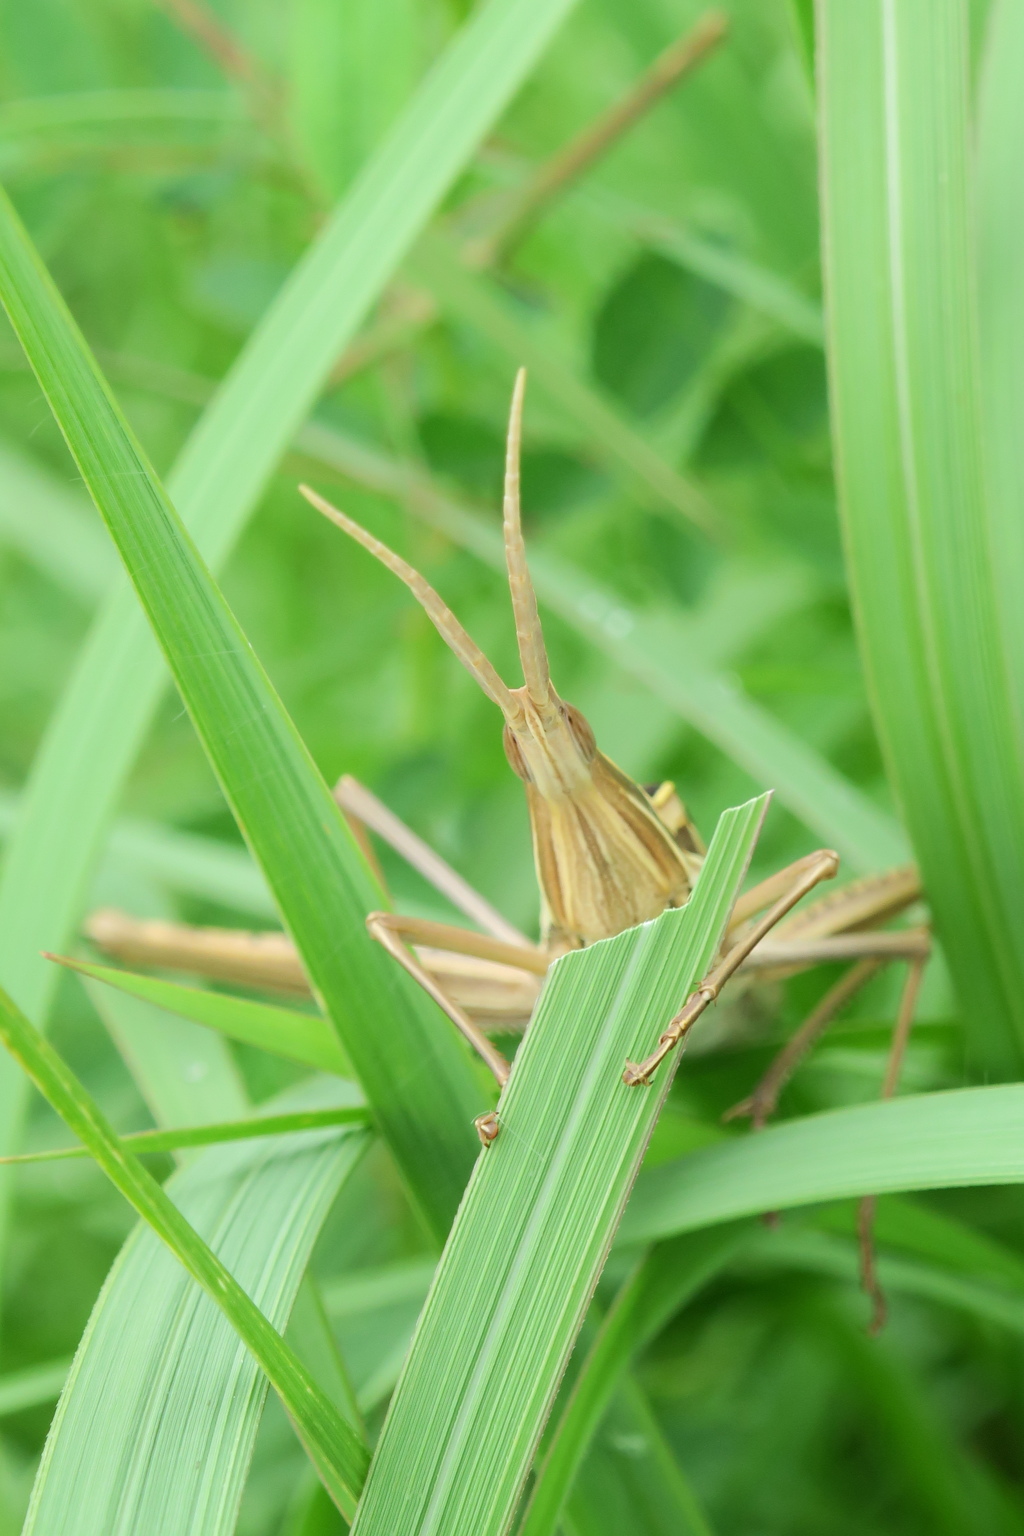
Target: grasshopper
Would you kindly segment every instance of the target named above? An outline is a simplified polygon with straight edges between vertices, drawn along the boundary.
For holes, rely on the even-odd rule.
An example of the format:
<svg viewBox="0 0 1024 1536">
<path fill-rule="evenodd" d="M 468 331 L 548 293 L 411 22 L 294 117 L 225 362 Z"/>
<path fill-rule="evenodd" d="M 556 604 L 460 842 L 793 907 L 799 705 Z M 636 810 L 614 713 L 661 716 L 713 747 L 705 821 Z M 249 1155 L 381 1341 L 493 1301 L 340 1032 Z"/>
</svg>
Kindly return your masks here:
<svg viewBox="0 0 1024 1536">
<path fill-rule="evenodd" d="M 507 442 L 504 497 L 505 553 L 523 685 L 510 688 L 431 585 L 403 559 L 307 486 L 300 489 L 310 503 L 405 582 L 444 640 L 504 717 L 504 752 L 525 788 L 541 902 L 541 941 L 532 944 L 366 789 L 345 777 L 334 793 L 367 855 L 375 863 L 368 827 L 390 843 L 477 925 L 477 931 L 419 918 L 374 911 L 367 919 L 369 931 L 436 1001 L 504 1085 L 510 1065 L 488 1036 L 486 1029 L 527 1022 L 551 960 L 685 904 L 702 863 L 705 848 L 671 782 L 646 790 L 602 754 L 584 716 L 555 690 L 524 545 L 520 503 L 520 461 L 525 375 L 521 369 L 513 393 Z M 834 877 L 840 861 L 832 850 L 819 850 L 756 885 L 736 901 L 717 964 L 666 1028 L 654 1053 L 642 1063 L 624 1063 L 623 1080 L 631 1086 L 643 1086 L 737 971 L 782 976 L 828 960 L 853 962 L 776 1060 L 752 1095 L 729 1114 L 749 1114 L 758 1129 L 772 1112 L 783 1084 L 830 1019 L 884 963 L 909 961 L 912 997 L 928 952 L 928 933 L 922 926 L 879 932 L 880 925 L 917 902 L 922 892 L 916 870 L 900 869 L 854 882 L 794 913 L 792 909 L 822 880 Z M 87 926 L 92 940 L 124 961 L 195 971 L 208 976 L 286 991 L 307 989 L 298 957 L 284 934 L 251 934 L 135 921 L 119 913 L 98 912 Z M 493 1113 L 477 1122 L 485 1146 L 497 1135 L 498 1121 Z M 897 1039 L 905 1043 L 907 1007 L 901 1007 Z"/>
</svg>

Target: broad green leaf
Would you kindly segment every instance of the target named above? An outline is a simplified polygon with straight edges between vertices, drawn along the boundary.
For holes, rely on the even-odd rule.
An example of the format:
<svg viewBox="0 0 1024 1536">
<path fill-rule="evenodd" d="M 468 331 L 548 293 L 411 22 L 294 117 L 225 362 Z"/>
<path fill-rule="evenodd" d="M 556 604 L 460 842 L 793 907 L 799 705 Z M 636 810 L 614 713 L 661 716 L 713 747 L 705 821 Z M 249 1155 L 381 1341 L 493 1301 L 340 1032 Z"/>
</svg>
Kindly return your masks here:
<svg viewBox="0 0 1024 1536">
<path fill-rule="evenodd" d="M 840 500 L 858 630 L 879 734 L 920 864 L 940 939 L 971 1026 L 975 1058 L 993 1073 L 1013 1077 L 1024 1059 L 1024 957 L 1018 937 L 1024 900 L 1024 754 L 999 621 L 999 548 L 993 538 L 984 482 L 971 215 L 968 26 L 965 0 L 906 0 L 900 5 L 823 0 L 817 13 L 828 338 Z"/>
<path fill-rule="evenodd" d="M 275 1387 L 321 1479 L 342 1511 L 352 1513 L 366 1466 L 366 1450 L 246 1290 L 170 1197 L 119 1139 L 91 1097 L 56 1052 L 4 994 L 0 992 L 0 1040 L 170 1254 L 175 1282 L 183 1280 L 179 1264 L 218 1306 L 232 1350 L 237 1349 L 235 1332 Z M 65 1475 L 50 1483 L 50 1460 L 41 1469 L 27 1529 L 41 1532 L 58 1531 L 69 1517 L 76 1532 L 83 1530 L 79 1455 L 86 1428 L 105 1422 L 92 1406 L 81 1424 L 68 1431 L 72 1464 Z M 274 1242 L 272 1223 L 258 1221 L 260 1259 L 269 1237 L 275 1258 L 291 1250 L 297 1259 L 292 1278 L 297 1286 L 310 1247 Z M 330 1132 L 304 1133 L 315 1141 L 343 1138 L 354 1156 L 365 1146 L 365 1132 L 348 1128 Z M 321 1165 L 313 1174 L 321 1189 L 321 1221 L 339 1185 Z M 55 1420 L 50 1444 L 58 1440 L 74 1394 L 75 1369 Z M 120 1458 L 102 1455 L 95 1464 L 98 1476 L 120 1477 Z M 110 1501 L 100 1494 L 95 1532 L 109 1532 Z M 182 1475 L 177 1459 L 166 1467 L 171 1484 Z M 107 1324 L 122 1333 L 124 1322 L 121 1307 Z M 123 1385 L 115 1371 L 115 1397 L 125 1406 Z M 52 1518 L 44 1501 L 48 1486 L 55 1489 Z M 235 1149 L 235 1156 L 244 1160 L 252 1154 L 245 1146 Z M 87 1332 L 79 1363 L 87 1356 L 91 1333 Z M 128 1294 L 137 1295 L 142 1287 L 133 1279 Z M 101 1398 L 111 1390 L 106 1382 L 99 1382 Z M 251 1235 L 252 1217 L 244 1223 L 244 1235 Z M 210 1155 L 225 1159 L 231 1154 L 221 1149 Z M 313 1221 L 308 1236 L 310 1245 L 318 1223 Z M 157 1287 L 148 1286 L 151 1301 L 156 1299 Z M 148 1372 L 144 1370 L 140 1387 L 144 1393 Z M 139 1418 L 138 1398 L 130 1409 Z M 110 1443 L 122 1446 L 123 1432 Z M 256 1207 L 264 1216 L 266 1201 Z M 175 1338 L 172 1363 L 180 1341 Z M 280 1287 L 284 1277 L 272 1276 Z M 166 1493 L 155 1508 L 162 1509 Z"/>
<path fill-rule="evenodd" d="M 729 655 L 727 636 L 718 628 L 713 647 L 699 624 L 690 626 L 680 614 L 653 618 L 632 610 L 597 581 L 545 550 L 530 549 L 530 568 L 540 600 L 635 678 L 670 705 L 765 787 L 772 787 L 782 803 L 839 852 L 854 871 L 866 873 L 909 860 L 907 841 L 899 824 L 794 733 L 741 691 L 737 683 L 712 663 Z M 499 522 L 491 524 L 438 489 L 436 483 L 417 468 L 313 422 L 300 434 L 299 445 L 328 465 L 360 483 L 402 500 L 416 515 L 498 571 L 506 569 Z M 734 638 L 739 644 L 746 633 L 744 617 L 737 612 Z"/>
<path fill-rule="evenodd" d="M 989 1280 L 1004 1290 L 1024 1292 L 1024 1259 L 1004 1244 L 973 1226 L 918 1200 L 897 1196 L 887 1196 L 877 1201 L 874 1228 L 878 1244 L 897 1253 L 924 1260 L 949 1272 Z M 850 1207 L 832 1206 L 817 1213 L 816 1224 L 827 1230 L 852 1236 L 856 1234 L 856 1214 Z"/>
<path fill-rule="evenodd" d="M 242 1042 L 284 1056 L 316 1070 L 345 1076 L 352 1074 L 335 1032 L 322 1016 L 290 1010 L 221 993 L 193 988 L 151 977 L 79 961 L 64 962 L 80 973 Z"/>
<path fill-rule="evenodd" d="M 471 1167 L 474 1145 L 471 1121 L 482 1100 L 462 1047 L 433 1004 L 367 935 L 364 917 L 383 897 L 313 762 L 143 453 L 124 421 L 79 334 L 9 205 L 0 207 L 0 293 L 83 476 L 112 534 L 174 673 L 176 682 L 238 823 L 266 875 L 313 984 L 359 1076 L 379 1125 L 417 1202 L 437 1236 L 445 1233 Z"/>
<path fill-rule="evenodd" d="M 743 1224 L 711 1232 L 685 1235 L 656 1246 L 635 1266 L 600 1325 L 538 1467 L 525 1517 L 519 1528 L 519 1536 L 553 1536 L 578 1471 L 607 1408 L 633 1358 L 658 1334 L 672 1316 L 735 1255 L 750 1233 L 747 1225 Z"/>
<path fill-rule="evenodd" d="M 170 492 L 206 558 L 216 567 L 227 557 L 281 454 L 315 398 L 337 355 L 354 333 L 444 194 L 528 74 L 569 9 L 573 0 L 487 0 L 434 67 L 265 316 L 183 450 L 170 479 Z M 22 804 L 22 816 L 7 851 L 0 891 L 0 976 L 21 1006 L 42 1021 L 52 1001 L 54 978 L 38 952 L 66 949 L 75 930 L 110 817 L 164 686 L 167 674 L 134 598 L 123 586 L 101 613 L 50 724 Z M 18 1139 L 23 1104 L 16 1074 L 1 1073 L 0 1120 L 8 1146 Z"/>
<path fill-rule="evenodd" d="M 672 1074 L 665 1070 L 650 1089 L 627 1088 L 621 1078 L 626 1059 L 642 1059 L 714 955 L 767 805 L 765 797 L 722 816 L 694 894 L 685 908 L 556 961 L 498 1107 L 500 1134 L 479 1161 L 440 1264 L 387 1418 L 353 1530 L 358 1536 L 403 1535 L 487 1536 L 507 1528 L 551 1401 Z"/>
<path fill-rule="evenodd" d="M 621 1242 L 645 1242 L 749 1215 L 865 1194 L 1024 1182 L 1024 1085 L 998 1085 L 902 1097 L 883 1102 L 867 1103 L 792 1120 L 751 1135 L 731 1139 L 643 1173 L 619 1231 Z"/>
<path fill-rule="evenodd" d="M 526 366 L 532 378 L 584 432 L 590 450 L 633 484 L 640 483 L 659 500 L 708 533 L 720 531 L 720 518 L 701 489 L 683 476 L 620 413 L 572 370 L 537 331 L 523 321 L 493 282 L 466 269 L 453 243 L 439 232 L 432 232 L 417 248 L 408 265 L 414 277 L 425 284 L 446 312 L 467 322 L 506 354 L 512 367 Z"/>
</svg>

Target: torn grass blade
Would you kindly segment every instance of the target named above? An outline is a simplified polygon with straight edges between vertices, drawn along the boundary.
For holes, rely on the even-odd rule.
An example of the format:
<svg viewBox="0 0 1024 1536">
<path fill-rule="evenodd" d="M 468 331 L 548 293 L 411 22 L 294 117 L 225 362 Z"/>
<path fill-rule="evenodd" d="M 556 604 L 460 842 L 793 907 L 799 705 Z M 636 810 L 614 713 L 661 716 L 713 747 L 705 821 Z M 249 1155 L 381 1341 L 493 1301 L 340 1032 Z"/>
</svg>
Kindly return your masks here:
<svg viewBox="0 0 1024 1536">
<path fill-rule="evenodd" d="M 714 956 L 768 803 L 766 796 L 723 815 L 688 906 L 556 961 L 499 1106 L 500 1135 L 480 1159 L 437 1273 L 389 1413 L 352 1536 L 495 1536 L 507 1528 L 547 1413 L 672 1074 L 664 1068 L 650 1088 L 627 1088 L 622 1079 L 625 1062 L 644 1056 Z"/>
</svg>

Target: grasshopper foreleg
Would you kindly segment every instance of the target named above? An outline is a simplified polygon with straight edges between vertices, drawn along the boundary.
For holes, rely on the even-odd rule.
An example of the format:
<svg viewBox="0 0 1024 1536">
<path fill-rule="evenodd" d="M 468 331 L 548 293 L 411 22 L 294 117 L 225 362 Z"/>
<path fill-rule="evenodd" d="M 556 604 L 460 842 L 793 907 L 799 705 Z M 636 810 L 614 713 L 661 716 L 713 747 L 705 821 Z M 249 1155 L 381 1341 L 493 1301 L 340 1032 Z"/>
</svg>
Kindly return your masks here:
<svg viewBox="0 0 1024 1536">
<path fill-rule="evenodd" d="M 691 995 L 660 1037 L 656 1050 L 640 1064 L 627 1062 L 622 1080 L 629 1086 L 646 1085 L 659 1065 L 683 1039 L 710 1003 L 716 999 L 722 988 L 765 935 L 820 881 L 834 877 L 839 867 L 839 856 L 832 850 L 822 850 L 797 862 L 790 868 L 791 884 L 747 934 L 734 945 Z"/>
<path fill-rule="evenodd" d="M 439 1006 L 492 1072 L 501 1087 L 506 1082 L 510 1071 L 510 1063 L 465 1012 L 447 995 L 403 941 L 401 934 L 411 920 L 395 919 L 392 914 L 377 912 L 367 916 L 367 927 L 372 937 L 384 947 Z"/>
</svg>

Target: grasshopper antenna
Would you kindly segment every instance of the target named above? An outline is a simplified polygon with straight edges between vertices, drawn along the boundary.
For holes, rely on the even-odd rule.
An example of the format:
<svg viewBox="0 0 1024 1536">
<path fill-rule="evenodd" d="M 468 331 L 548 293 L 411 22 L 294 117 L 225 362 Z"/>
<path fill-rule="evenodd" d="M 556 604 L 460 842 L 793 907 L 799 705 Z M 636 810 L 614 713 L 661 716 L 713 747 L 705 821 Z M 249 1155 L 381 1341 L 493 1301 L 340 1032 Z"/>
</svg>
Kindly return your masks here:
<svg viewBox="0 0 1024 1536">
<path fill-rule="evenodd" d="M 549 704 L 551 694 L 550 671 L 534 588 L 527 564 L 521 522 L 520 495 L 520 465 L 523 405 L 527 372 L 521 367 L 516 376 L 511 406 L 507 442 L 504 490 L 504 543 L 518 647 L 528 696 L 535 706 L 542 709 Z"/>
<path fill-rule="evenodd" d="M 441 636 L 485 692 L 500 709 L 511 726 L 522 719 L 522 707 L 486 656 L 472 639 L 440 596 L 418 572 L 388 547 L 305 484 L 299 486 L 300 492 L 310 504 L 360 544 L 403 581 L 419 602 Z"/>
</svg>

